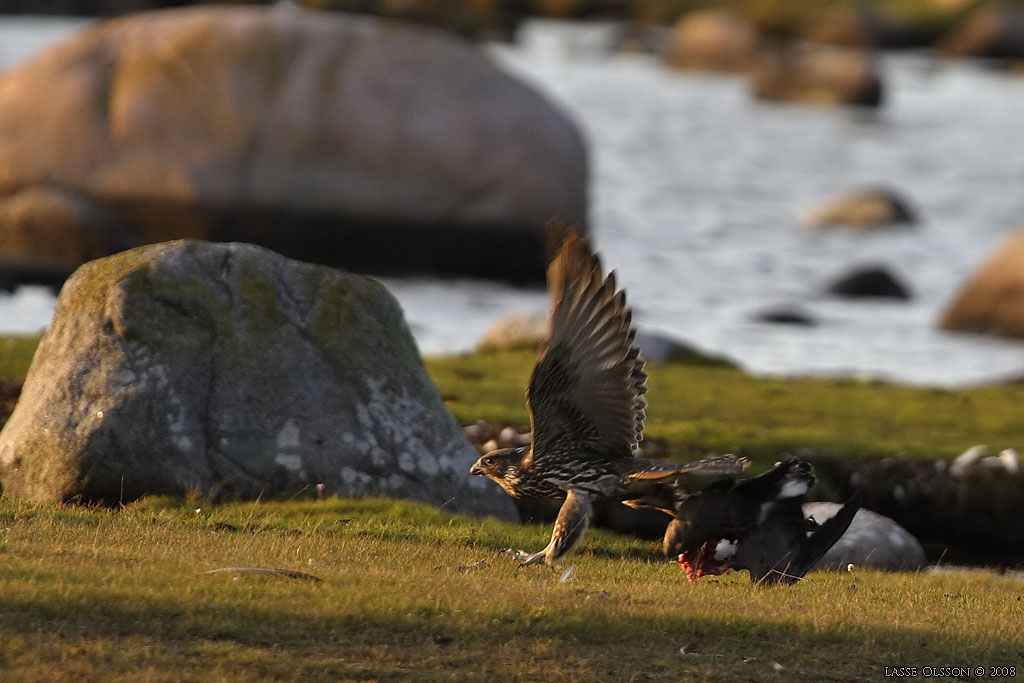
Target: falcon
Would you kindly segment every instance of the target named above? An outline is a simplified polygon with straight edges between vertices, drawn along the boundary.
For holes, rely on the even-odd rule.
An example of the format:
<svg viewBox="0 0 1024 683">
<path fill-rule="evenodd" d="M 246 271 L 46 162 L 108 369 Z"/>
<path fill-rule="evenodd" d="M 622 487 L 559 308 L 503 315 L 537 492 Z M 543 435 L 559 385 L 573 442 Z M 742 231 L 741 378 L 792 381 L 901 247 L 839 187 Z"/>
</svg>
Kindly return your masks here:
<svg viewBox="0 0 1024 683">
<path fill-rule="evenodd" d="M 599 260 L 579 234 L 569 231 L 547 271 L 548 285 L 552 303 L 547 338 L 543 341 L 526 390 L 533 438 L 529 447 L 497 449 L 482 455 L 470 469 L 470 474 L 489 477 L 514 498 L 564 498 L 548 546 L 536 553 L 508 552 L 525 566 L 542 562 L 551 567 L 580 542 L 588 526 L 595 502 L 618 501 L 634 507 L 653 507 L 673 516 L 688 492 L 693 475 L 735 476 L 743 470 L 748 460 L 731 456 L 716 456 L 685 465 L 636 457 L 643 434 L 646 404 L 646 376 L 624 292 L 616 288 L 614 272 L 604 277 Z"/>
</svg>

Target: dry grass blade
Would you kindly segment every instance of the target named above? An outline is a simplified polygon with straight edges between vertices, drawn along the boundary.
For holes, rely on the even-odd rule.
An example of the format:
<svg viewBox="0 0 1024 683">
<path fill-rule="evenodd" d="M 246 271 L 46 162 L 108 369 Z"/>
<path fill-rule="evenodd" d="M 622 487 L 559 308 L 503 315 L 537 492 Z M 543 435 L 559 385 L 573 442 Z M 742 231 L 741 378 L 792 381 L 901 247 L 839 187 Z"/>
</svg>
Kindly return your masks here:
<svg viewBox="0 0 1024 683">
<path fill-rule="evenodd" d="M 323 579 L 311 574 L 290 570 L 276 568 L 254 567 L 225 567 L 206 571 L 205 574 L 209 575 L 223 573 L 255 573 L 279 576 L 293 579 L 306 580 L 311 580 L 315 582 L 322 582 Z"/>
</svg>

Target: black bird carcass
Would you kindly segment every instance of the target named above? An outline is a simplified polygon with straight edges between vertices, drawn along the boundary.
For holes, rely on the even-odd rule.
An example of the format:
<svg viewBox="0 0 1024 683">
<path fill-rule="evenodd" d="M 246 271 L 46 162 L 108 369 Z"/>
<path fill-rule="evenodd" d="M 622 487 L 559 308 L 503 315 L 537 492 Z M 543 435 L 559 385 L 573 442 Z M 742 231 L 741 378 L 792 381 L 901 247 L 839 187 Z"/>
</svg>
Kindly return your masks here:
<svg viewBox="0 0 1024 683">
<path fill-rule="evenodd" d="M 677 557 L 690 582 L 704 575 L 719 575 L 731 569 L 747 569 L 752 582 L 760 584 L 793 583 L 802 578 L 840 538 L 849 526 L 859 507 L 857 500 L 848 501 L 835 516 L 820 524 L 803 514 L 802 505 L 815 481 L 810 465 L 798 459 L 790 459 L 776 464 L 774 468 L 758 476 L 734 481 L 721 481 L 682 500 L 664 536 L 663 551 L 670 557 Z"/>
</svg>

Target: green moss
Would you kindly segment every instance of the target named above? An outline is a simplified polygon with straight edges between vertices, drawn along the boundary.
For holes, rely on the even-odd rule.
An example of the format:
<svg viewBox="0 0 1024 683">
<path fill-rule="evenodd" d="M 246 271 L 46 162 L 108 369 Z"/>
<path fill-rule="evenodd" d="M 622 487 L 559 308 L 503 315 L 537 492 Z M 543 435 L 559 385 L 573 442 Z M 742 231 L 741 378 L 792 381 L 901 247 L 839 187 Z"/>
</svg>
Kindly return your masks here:
<svg viewBox="0 0 1024 683">
<path fill-rule="evenodd" d="M 0 378 L 11 380 L 22 381 L 27 373 L 40 338 L 36 336 L 12 336 L 8 337 L 0 337 Z"/>
<path fill-rule="evenodd" d="M 683 459 L 714 452 L 732 452 L 749 456 L 760 466 L 768 465 L 787 454 L 800 453 L 819 459 L 864 460 L 906 453 L 913 457 L 933 459 L 954 457 L 972 444 L 986 443 L 995 448 L 1024 446 L 1024 423 L 1018 414 L 1024 399 L 1024 385 L 1000 385 L 953 390 L 921 388 L 847 379 L 757 379 L 733 368 L 670 364 L 649 364 L 647 436 L 668 441 L 671 457 Z M 480 420 L 529 426 L 524 394 L 536 356 L 532 351 L 428 358 L 425 365 L 450 409 L 464 425 Z M 0 376 L 21 382 L 38 339 L 17 337 L 0 339 Z M 324 293 L 330 307 L 319 314 L 329 318 L 342 315 L 353 293 L 343 288 Z"/>
<path fill-rule="evenodd" d="M 778 379 L 754 378 L 737 369 L 669 364 L 649 364 L 647 436 L 668 440 L 673 457 L 682 459 L 714 452 L 732 452 L 749 456 L 762 467 L 797 451 L 817 458 L 868 459 L 903 453 L 922 458 L 950 458 L 978 442 L 1000 447 L 1024 445 L 1024 423 L 1019 416 L 1024 387 L 1012 385 L 950 390 L 911 387 L 847 379 Z M 482 420 L 528 425 L 524 394 L 535 357 L 528 352 L 428 359 L 427 366 L 450 408 L 463 423 Z"/>
</svg>

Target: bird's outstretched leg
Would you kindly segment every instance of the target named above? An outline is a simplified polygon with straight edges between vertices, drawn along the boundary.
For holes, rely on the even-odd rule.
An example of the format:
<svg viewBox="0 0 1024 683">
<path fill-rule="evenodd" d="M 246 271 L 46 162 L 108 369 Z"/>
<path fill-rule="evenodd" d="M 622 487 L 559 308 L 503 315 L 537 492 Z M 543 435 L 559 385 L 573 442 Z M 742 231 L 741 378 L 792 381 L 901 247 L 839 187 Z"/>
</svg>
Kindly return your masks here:
<svg viewBox="0 0 1024 683">
<path fill-rule="evenodd" d="M 509 555 L 521 561 L 520 567 L 543 562 L 548 566 L 552 566 L 563 556 L 572 550 L 582 539 L 588 526 L 592 512 L 592 502 L 586 494 L 570 489 L 557 517 L 550 542 L 543 550 L 533 553 L 506 551 Z"/>
</svg>

